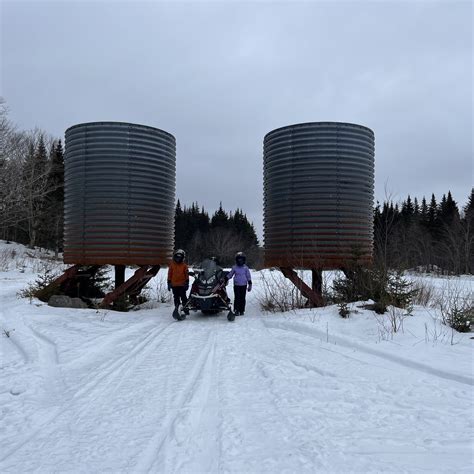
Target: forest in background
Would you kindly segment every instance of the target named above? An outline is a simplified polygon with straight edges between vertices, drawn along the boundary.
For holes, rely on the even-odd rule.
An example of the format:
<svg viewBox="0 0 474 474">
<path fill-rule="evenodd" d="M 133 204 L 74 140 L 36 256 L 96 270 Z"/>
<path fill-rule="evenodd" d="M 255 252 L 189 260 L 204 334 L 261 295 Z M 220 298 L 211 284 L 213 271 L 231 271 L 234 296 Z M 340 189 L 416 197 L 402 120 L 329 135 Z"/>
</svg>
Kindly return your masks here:
<svg viewBox="0 0 474 474">
<path fill-rule="evenodd" d="M 31 247 L 38 246 L 61 252 L 63 243 L 64 157 L 62 142 L 40 130 L 20 131 L 8 120 L 8 111 L 4 101 L 0 101 L 0 238 L 25 244 Z M 433 194 L 429 200 L 408 197 L 399 204 L 388 199 L 374 208 L 374 255 L 376 265 L 386 268 L 411 269 L 428 272 L 459 274 L 474 274 L 474 190 L 470 192 L 467 203 L 461 209 L 449 191 L 438 200 Z M 240 208 L 232 212 L 223 210 L 222 203 L 212 216 L 196 202 L 187 207 L 178 200 L 175 211 L 175 248 L 182 248 L 187 252 L 189 262 L 194 263 L 207 256 L 216 256 L 224 266 L 231 264 L 236 251 L 244 251 L 252 267 L 259 267 L 262 262 L 262 251 L 253 225 Z"/>
</svg>

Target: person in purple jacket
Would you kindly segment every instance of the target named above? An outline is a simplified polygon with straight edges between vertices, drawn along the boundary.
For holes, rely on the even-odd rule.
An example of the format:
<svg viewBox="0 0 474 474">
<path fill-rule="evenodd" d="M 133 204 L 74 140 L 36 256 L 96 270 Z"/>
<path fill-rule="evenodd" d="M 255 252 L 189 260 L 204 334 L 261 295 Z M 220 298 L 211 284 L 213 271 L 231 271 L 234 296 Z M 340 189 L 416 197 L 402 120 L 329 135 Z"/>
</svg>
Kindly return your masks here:
<svg viewBox="0 0 474 474">
<path fill-rule="evenodd" d="M 246 297 L 246 291 L 251 291 L 252 287 L 251 275 L 249 269 L 245 263 L 246 261 L 246 257 L 243 252 L 238 252 L 235 257 L 236 265 L 234 265 L 228 274 L 227 279 L 234 277 L 234 315 L 244 315 L 245 311 Z"/>
</svg>

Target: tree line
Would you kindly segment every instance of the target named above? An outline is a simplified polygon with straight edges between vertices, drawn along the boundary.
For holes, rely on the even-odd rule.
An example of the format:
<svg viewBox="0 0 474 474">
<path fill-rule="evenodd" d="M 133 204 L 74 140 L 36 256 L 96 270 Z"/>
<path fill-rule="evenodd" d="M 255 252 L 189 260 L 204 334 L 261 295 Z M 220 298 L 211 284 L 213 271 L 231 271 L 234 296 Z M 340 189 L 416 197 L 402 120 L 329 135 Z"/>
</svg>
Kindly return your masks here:
<svg viewBox="0 0 474 474">
<path fill-rule="evenodd" d="M 423 197 L 421 202 L 408 196 L 400 205 L 389 201 L 377 205 L 374 210 L 374 238 L 375 260 L 378 265 L 386 268 L 407 269 L 415 269 L 427 272 L 433 271 L 442 273 L 467 274 L 474 274 L 474 189 L 472 189 L 466 205 L 461 210 L 449 191 L 438 201 L 433 193 L 429 202 Z"/>
<path fill-rule="evenodd" d="M 234 261 L 235 253 L 239 251 L 246 253 L 248 260 L 252 266 L 258 266 L 260 262 L 260 252 L 258 239 L 253 225 L 241 209 L 229 213 L 224 210 L 221 203 L 217 211 L 210 217 L 203 207 L 199 207 L 198 203 L 192 203 L 191 207 L 182 206 L 178 199 L 175 211 L 175 247 L 184 249 L 188 255 L 188 260 L 193 263 L 199 262 L 205 257 L 215 256 L 222 265 L 231 265 Z"/>
<path fill-rule="evenodd" d="M 0 238 L 26 244 L 31 247 L 38 246 L 53 249 L 57 252 L 61 251 L 63 236 L 64 170 L 63 148 L 61 141 L 53 138 L 40 130 L 20 131 L 8 120 L 7 111 L 4 101 L 0 101 Z"/>
</svg>

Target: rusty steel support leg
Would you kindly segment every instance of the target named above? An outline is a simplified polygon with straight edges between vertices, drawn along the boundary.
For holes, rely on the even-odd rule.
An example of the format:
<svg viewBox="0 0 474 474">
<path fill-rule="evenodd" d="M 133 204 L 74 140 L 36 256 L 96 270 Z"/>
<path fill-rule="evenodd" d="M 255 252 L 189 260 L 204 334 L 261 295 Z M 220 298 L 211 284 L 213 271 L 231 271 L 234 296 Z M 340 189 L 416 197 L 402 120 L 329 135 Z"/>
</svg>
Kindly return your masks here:
<svg viewBox="0 0 474 474">
<path fill-rule="evenodd" d="M 93 277 L 101 267 L 101 265 L 86 266 L 78 264 L 67 269 L 64 273 L 54 280 L 46 287 L 38 293 L 38 298 L 42 301 L 47 302 L 51 295 L 60 293 L 75 297 L 81 297 L 81 289 L 87 282 L 87 280 Z"/>
<path fill-rule="evenodd" d="M 290 280 L 297 288 L 302 294 L 302 295 L 308 299 L 311 306 L 316 307 L 320 307 L 324 305 L 324 302 L 321 293 L 316 291 L 308 286 L 304 281 L 300 279 L 296 272 L 292 268 L 286 267 L 279 267 L 284 276 Z"/>
<path fill-rule="evenodd" d="M 138 295 L 147 282 L 157 274 L 160 268 L 160 265 L 153 266 L 145 265 L 140 267 L 135 271 L 134 275 L 115 288 L 114 290 L 106 295 L 101 303 L 100 307 L 107 308 L 115 301 L 121 297 L 127 295 L 134 297 L 138 296 Z M 116 283 L 121 280 L 117 280 L 117 271 L 116 274 Z"/>
<path fill-rule="evenodd" d="M 322 295 L 323 278 L 322 274 L 322 270 L 316 269 L 311 269 L 312 275 L 312 290 L 320 295 Z"/>
<path fill-rule="evenodd" d="M 115 265 L 115 289 L 116 289 L 122 285 L 125 281 L 125 265 Z"/>
<path fill-rule="evenodd" d="M 136 299 L 139 295 L 141 291 L 146 285 L 150 279 L 156 276 L 160 269 L 160 265 L 155 265 L 150 268 L 146 273 L 140 282 L 139 282 L 131 288 L 129 289 L 128 293 L 132 298 Z"/>
</svg>

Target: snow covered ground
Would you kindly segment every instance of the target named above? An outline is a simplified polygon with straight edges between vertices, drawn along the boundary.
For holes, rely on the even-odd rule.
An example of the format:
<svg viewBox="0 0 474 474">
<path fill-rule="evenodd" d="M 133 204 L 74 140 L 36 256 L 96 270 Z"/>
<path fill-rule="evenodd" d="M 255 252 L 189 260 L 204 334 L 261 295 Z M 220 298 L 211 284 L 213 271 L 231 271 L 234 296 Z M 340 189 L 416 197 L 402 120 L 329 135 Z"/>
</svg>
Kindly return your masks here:
<svg viewBox="0 0 474 474">
<path fill-rule="evenodd" d="M 290 472 L 473 472 L 473 333 L 458 334 L 439 324 L 435 310 L 417 307 L 413 317 L 405 318 L 402 332 L 391 334 L 384 319 L 353 305 L 355 311 L 347 321 L 338 316 L 336 307 L 264 315 L 257 304 L 261 274 L 253 273 L 255 291 L 249 294 L 247 315 L 229 324 L 224 316 L 208 317 L 196 313 L 183 322 L 173 321 L 169 302 L 129 313 L 51 308 L 37 300 L 19 299 L 16 295 L 48 264 L 20 246 L 0 245 L 0 261 L 3 250 L 15 248 L 16 253 L 0 273 L 0 472 L 163 472 L 167 473 L 230 472 L 274 473 Z M 472 292 L 473 278 L 457 279 Z M 442 279 L 432 278 L 433 286 L 442 288 Z"/>
</svg>

